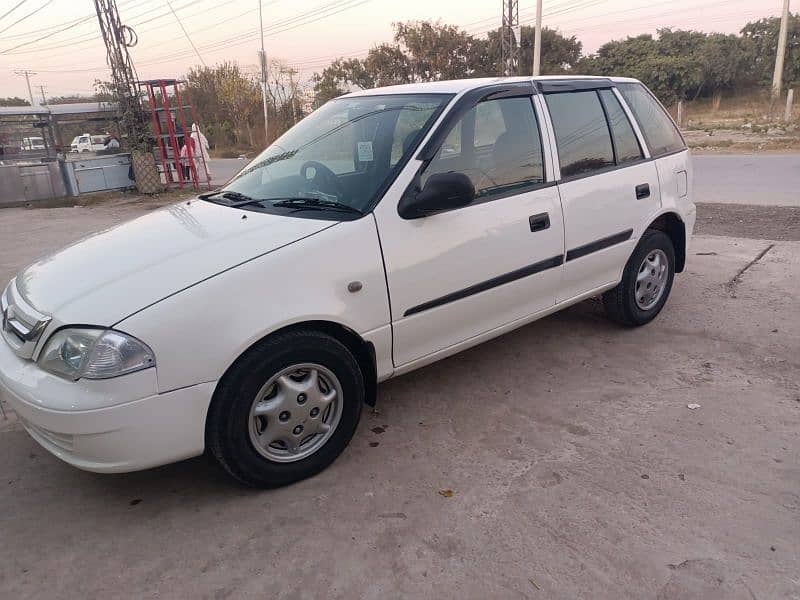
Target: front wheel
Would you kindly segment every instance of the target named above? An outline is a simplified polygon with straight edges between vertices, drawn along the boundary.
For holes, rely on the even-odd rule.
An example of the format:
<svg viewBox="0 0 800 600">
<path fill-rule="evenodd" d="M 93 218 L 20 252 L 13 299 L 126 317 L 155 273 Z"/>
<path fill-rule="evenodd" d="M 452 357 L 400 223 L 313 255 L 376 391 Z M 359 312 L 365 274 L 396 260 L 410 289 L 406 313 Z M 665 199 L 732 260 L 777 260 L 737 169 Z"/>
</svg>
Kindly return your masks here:
<svg viewBox="0 0 800 600">
<path fill-rule="evenodd" d="M 675 267 L 675 252 L 671 239 L 662 231 L 647 229 L 625 267 L 621 281 L 617 286 L 603 295 L 604 306 L 609 317 L 616 322 L 628 326 L 641 326 L 653 320 L 662 309 L 668 298 L 673 282 Z"/>
<path fill-rule="evenodd" d="M 245 484 L 258 487 L 278 487 L 312 476 L 333 462 L 348 444 L 357 426 L 365 396 L 364 380 L 358 363 L 350 351 L 334 337 L 315 331 L 296 331 L 277 335 L 262 342 L 246 353 L 226 374 L 215 393 L 209 412 L 206 433 L 208 447 L 219 462 L 231 475 Z"/>
</svg>

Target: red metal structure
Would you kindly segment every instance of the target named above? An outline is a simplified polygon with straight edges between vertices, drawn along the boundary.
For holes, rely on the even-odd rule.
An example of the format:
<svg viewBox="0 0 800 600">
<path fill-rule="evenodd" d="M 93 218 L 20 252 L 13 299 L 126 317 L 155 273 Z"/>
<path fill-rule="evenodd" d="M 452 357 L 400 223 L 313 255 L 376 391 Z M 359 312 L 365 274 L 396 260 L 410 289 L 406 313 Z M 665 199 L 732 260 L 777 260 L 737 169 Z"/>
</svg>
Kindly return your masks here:
<svg viewBox="0 0 800 600">
<path fill-rule="evenodd" d="M 137 82 L 141 90 L 146 91 L 154 136 L 157 142 L 158 154 L 156 158 L 160 163 L 162 181 L 168 189 L 176 182 L 181 189 L 187 184 L 192 184 L 197 191 L 205 183 L 210 191 L 212 186 L 207 164 L 201 148 L 194 148 L 194 143 L 186 143 L 186 139 L 191 139 L 191 132 L 185 117 L 185 110 L 189 111 L 192 124 L 198 124 L 193 106 L 183 104 L 180 87 L 185 81 L 174 79 L 156 79 Z M 185 143 L 187 156 L 182 161 L 181 154 L 181 147 Z M 184 164 L 189 167 L 188 172 L 189 178 L 185 177 Z"/>
</svg>

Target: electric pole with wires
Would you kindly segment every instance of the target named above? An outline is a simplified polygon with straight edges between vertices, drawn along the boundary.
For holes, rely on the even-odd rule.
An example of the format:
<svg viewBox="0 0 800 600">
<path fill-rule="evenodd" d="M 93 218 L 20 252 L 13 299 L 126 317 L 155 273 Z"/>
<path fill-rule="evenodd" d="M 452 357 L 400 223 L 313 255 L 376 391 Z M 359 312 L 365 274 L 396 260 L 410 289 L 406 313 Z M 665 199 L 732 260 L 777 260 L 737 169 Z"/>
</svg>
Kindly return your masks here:
<svg viewBox="0 0 800 600">
<path fill-rule="evenodd" d="M 268 113 L 268 65 L 264 42 L 264 34 L 262 10 L 262 0 L 258 0 L 261 48 L 258 54 L 261 71 L 262 101 L 263 107 L 265 134 L 265 144 L 269 146 Z"/>
<path fill-rule="evenodd" d="M 507 76 L 518 75 L 519 59 L 519 42 L 521 33 L 519 17 L 519 0 L 503 0 L 503 11 L 501 37 L 501 55 L 503 66 L 503 74 Z"/>
<path fill-rule="evenodd" d="M 26 82 L 29 96 L 30 105 L 34 106 L 36 105 L 32 91 L 30 80 L 30 76 L 38 74 L 34 72 L 26 70 L 13 71 L 17 75 L 25 77 Z"/>
<path fill-rule="evenodd" d="M 107 50 L 107 63 L 110 67 L 112 76 L 111 87 L 118 103 L 121 120 L 120 126 L 127 135 L 127 144 L 131 151 L 131 160 L 137 188 L 141 193 L 156 193 L 162 187 L 152 151 L 152 140 L 146 125 L 139 96 L 136 72 L 128 49 L 136 45 L 138 39 L 133 29 L 121 23 L 116 0 L 94 0 L 102 37 Z"/>
</svg>

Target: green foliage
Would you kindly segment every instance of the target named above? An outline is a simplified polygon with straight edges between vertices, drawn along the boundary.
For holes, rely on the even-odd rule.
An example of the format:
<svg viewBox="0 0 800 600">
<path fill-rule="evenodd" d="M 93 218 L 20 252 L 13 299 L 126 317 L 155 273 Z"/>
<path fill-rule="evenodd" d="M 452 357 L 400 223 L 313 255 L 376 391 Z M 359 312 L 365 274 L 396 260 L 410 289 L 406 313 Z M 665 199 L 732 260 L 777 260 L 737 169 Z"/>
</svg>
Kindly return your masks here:
<svg viewBox="0 0 800 600">
<path fill-rule="evenodd" d="M 487 38 L 478 38 L 454 26 L 425 21 L 394 23 L 394 42 L 373 47 L 365 59 L 338 59 L 320 73 L 314 75 L 316 98 L 315 103 L 319 105 L 353 87 L 362 89 L 396 84 L 476 77 L 496 76 L 502 69 L 501 60 L 500 29 L 490 32 Z M 542 34 L 543 73 L 560 73 L 568 71 L 576 65 L 581 53 L 581 43 L 573 37 L 567 38 L 555 31 L 545 28 Z M 520 73 L 529 75 L 532 71 L 534 28 L 525 26 L 521 29 Z"/>
<path fill-rule="evenodd" d="M 582 56 L 582 42 L 547 28 L 542 29 L 542 74 L 575 73 L 634 77 L 644 82 L 666 103 L 703 96 L 719 96 L 723 91 L 769 84 L 772 78 L 780 19 L 774 17 L 749 23 L 736 35 L 669 29 L 660 29 L 656 36 L 644 34 L 607 42 L 592 55 Z M 503 71 L 500 29 L 489 31 L 486 37 L 476 37 L 454 26 L 425 21 L 394 24 L 394 42 L 374 47 L 364 59 L 339 59 L 313 77 L 317 106 L 351 89 L 413 82 L 500 75 Z M 789 85 L 800 82 L 800 15 L 794 13 L 790 18 L 783 80 Z M 521 28 L 519 73 L 526 76 L 532 72 L 534 28 L 525 26 Z"/>
<path fill-rule="evenodd" d="M 6 97 L 4 98 L 0 98 L 0 106 L 7 107 L 30 106 L 30 101 L 17 97 Z"/>
<path fill-rule="evenodd" d="M 245 72 L 236 63 L 227 62 L 211 67 L 194 67 L 186 75 L 186 97 L 193 106 L 198 117 L 212 146 L 263 147 L 265 141 L 262 92 L 260 82 L 255 76 Z M 268 100 L 270 139 L 277 137 L 296 122 L 301 117 L 298 99 L 300 90 L 294 79 L 296 72 L 279 62 L 271 62 L 269 71 Z"/>
<path fill-rule="evenodd" d="M 780 17 L 770 17 L 746 24 L 741 31 L 743 38 L 750 45 L 752 62 L 752 76 L 759 84 L 768 85 L 772 82 L 780 23 Z M 794 14 L 790 13 L 787 31 L 787 45 L 784 65 L 783 80 L 789 85 L 800 83 L 800 14 Z"/>
</svg>

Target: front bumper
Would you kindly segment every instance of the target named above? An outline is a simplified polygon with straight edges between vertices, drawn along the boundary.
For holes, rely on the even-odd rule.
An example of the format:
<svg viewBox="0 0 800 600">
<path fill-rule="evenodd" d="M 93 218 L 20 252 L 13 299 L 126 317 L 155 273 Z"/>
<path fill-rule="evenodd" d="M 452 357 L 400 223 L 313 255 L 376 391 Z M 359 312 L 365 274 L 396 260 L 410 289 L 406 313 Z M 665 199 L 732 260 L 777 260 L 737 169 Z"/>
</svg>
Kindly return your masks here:
<svg viewBox="0 0 800 600">
<path fill-rule="evenodd" d="M 164 393 L 152 393 L 132 400 L 128 397 L 131 389 L 140 390 L 150 386 L 142 385 L 141 380 L 156 375 L 144 371 L 109 380 L 69 382 L 43 371 L 34 363 L 18 358 L 0 338 L 0 396 L 14 411 L 29 434 L 44 448 L 71 465 L 84 470 L 107 473 L 136 471 L 169 463 L 202 454 L 204 450 L 204 434 L 206 414 L 216 382 L 204 383 Z"/>
</svg>

